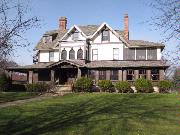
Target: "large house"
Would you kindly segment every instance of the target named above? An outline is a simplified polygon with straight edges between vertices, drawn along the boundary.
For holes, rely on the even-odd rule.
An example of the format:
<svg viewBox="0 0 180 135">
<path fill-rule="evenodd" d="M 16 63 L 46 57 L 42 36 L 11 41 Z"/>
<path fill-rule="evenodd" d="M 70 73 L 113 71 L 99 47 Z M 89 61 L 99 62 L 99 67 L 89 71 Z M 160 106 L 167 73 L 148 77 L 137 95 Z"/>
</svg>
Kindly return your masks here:
<svg viewBox="0 0 180 135">
<path fill-rule="evenodd" d="M 37 50 L 37 54 L 34 58 L 34 64 L 25 66 L 17 67 L 13 67 L 9 68 L 10 74 L 13 72 L 22 72 L 27 73 L 28 77 L 28 82 L 33 83 L 45 81 L 46 82 L 54 82 L 57 84 L 69 84 L 73 83 L 76 79 L 82 76 L 86 76 L 92 78 L 95 83 L 99 80 L 110 80 L 115 81 L 120 80 L 126 80 L 132 82 L 136 79 L 144 77 L 155 82 L 159 80 L 163 80 L 165 72 L 168 66 L 166 63 L 161 60 L 161 53 L 164 49 L 164 45 L 160 43 L 156 43 L 148 41 L 140 40 L 133 40 L 129 39 L 129 24 L 128 15 L 124 15 L 124 30 L 118 30 L 114 29 L 106 23 L 102 23 L 101 25 L 87 25 L 83 26 L 73 25 L 71 28 L 67 29 L 67 18 L 62 16 L 59 20 L 59 28 L 55 30 L 48 31 L 45 33 L 37 44 L 35 48 Z"/>
</svg>

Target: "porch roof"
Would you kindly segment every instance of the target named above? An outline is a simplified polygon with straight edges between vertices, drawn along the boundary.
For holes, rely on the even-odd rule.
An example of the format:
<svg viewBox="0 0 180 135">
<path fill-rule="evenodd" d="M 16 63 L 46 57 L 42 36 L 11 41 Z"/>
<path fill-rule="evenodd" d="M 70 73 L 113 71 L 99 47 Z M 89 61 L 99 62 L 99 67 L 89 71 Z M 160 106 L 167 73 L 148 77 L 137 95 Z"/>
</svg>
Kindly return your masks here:
<svg viewBox="0 0 180 135">
<path fill-rule="evenodd" d="M 160 61 L 154 60 L 155 61 L 140 60 L 142 61 L 138 60 L 140 61 L 136 60 L 128 61 L 129 60 L 123 61 L 115 60 L 109 61 L 111 60 L 103 60 L 105 61 L 101 60 L 103 61 L 93 61 L 89 63 L 86 64 L 86 67 L 91 68 L 115 68 L 128 67 L 132 68 L 130 67 L 148 67 L 146 68 L 151 67 L 164 67 L 166 68 L 170 66 L 164 61 L 162 61 L 158 60 Z"/>
</svg>

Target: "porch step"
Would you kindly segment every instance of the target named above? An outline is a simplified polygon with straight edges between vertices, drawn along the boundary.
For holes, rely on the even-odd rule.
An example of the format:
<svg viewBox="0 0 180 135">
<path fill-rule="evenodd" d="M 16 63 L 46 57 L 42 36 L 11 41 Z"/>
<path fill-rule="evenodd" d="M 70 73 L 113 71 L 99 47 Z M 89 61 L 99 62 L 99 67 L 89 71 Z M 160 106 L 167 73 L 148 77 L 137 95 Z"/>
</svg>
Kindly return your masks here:
<svg viewBox="0 0 180 135">
<path fill-rule="evenodd" d="M 56 92 L 59 93 L 72 93 L 72 86 L 70 85 L 57 85 L 56 88 Z"/>
</svg>

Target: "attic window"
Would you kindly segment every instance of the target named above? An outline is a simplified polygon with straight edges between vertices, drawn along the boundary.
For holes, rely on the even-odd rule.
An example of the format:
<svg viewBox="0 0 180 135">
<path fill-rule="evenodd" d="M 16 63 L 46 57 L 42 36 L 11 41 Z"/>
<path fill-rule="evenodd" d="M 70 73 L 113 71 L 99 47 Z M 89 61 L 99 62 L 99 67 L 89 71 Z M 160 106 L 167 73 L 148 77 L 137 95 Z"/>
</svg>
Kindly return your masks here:
<svg viewBox="0 0 180 135">
<path fill-rule="evenodd" d="M 44 43 L 48 43 L 52 42 L 52 36 L 45 36 L 44 35 L 43 40 Z"/>
<path fill-rule="evenodd" d="M 79 36 L 79 32 L 76 30 L 73 34 L 73 40 L 78 40 Z"/>
<path fill-rule="evenodd" d="M 109 41 L 110 37 L 109 39 L 109 30 L 103 30 L 102 33 L 102 41 Z"/>
</svg>

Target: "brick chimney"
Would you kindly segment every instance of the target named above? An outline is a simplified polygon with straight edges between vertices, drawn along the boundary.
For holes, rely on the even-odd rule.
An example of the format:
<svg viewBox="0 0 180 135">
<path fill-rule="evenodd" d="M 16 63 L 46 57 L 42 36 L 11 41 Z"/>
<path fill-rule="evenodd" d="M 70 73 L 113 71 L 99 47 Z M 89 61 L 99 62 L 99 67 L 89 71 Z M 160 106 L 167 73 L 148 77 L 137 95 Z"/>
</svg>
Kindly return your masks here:
<svg viewBox="0 0 180 135">
<path fill-rule="evenodd" d="M 128 14 L 125 14 L 124 17 L 124 38 L 127 40 L 129 40 L 129 23 Z"/>
<path fill-rule="evenodd" d="M 61 17 L 59 20 L 59 28 L 61 31 L 66 30 L 67 22 L 67 18 L 65 17 Z"/>
</svg>

